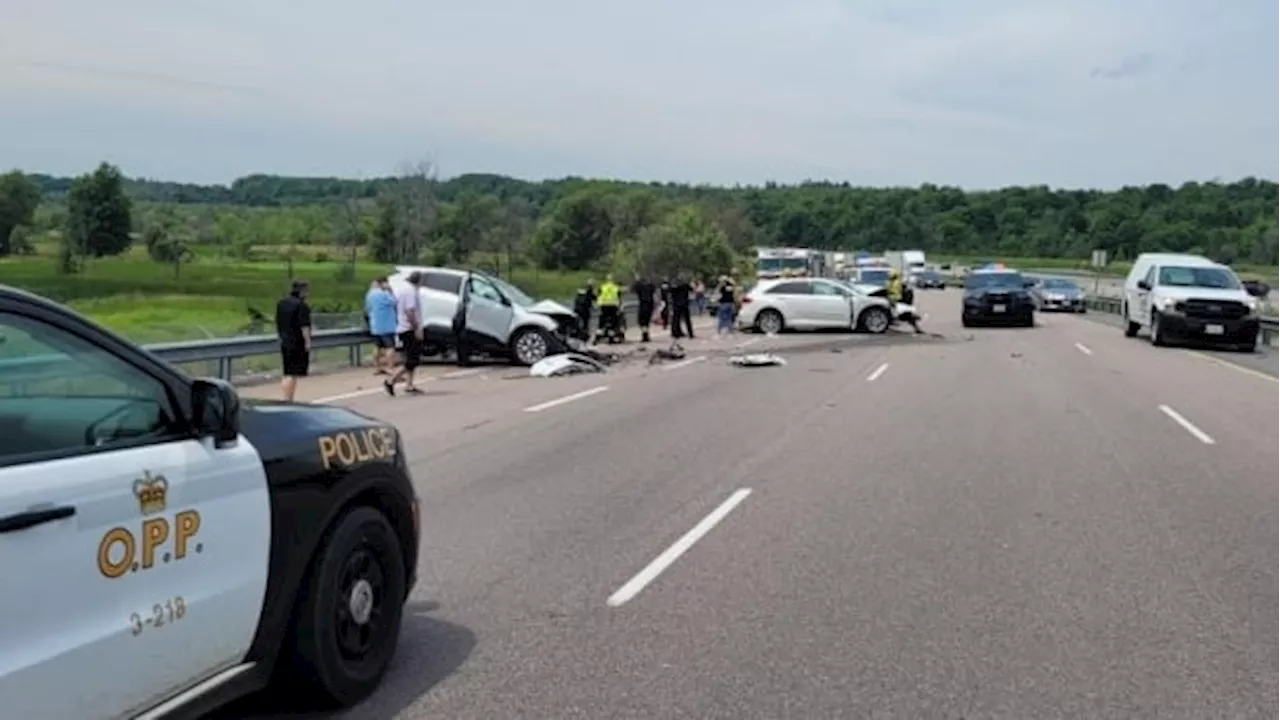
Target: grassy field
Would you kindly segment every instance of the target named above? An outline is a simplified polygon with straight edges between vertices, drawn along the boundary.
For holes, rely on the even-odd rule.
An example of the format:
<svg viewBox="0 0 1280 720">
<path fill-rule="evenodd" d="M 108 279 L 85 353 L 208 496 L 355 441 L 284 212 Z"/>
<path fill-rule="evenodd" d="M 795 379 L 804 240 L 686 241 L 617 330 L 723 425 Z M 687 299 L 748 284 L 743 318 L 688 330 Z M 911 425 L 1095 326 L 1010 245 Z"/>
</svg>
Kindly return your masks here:
<svg viewBox="0 0 1280 720">
<path fill-rule="evenodd" d="M 145 343 L 228 336 L 252 331 L 252 310 L 271 318 L 275 303 L 289 286 L 288 263 L 279 259 L 240 261 L 200 259 L 183 267 L 176 278 L 172 268 L 152 262 L 136 250 L 127 256 L 90 261 L 79 275 L 59 275 L 53 258 L 46 255 L 0 259 L 0 283 L 15 286 L 63 302 L 135 341 Z M 370 280 L 389 269 L 371 261 L 357 263 L 354 280 L 341 280 L 339 262 L 310 260 L 295 260 L 293 274 L 312 283 L 311 303 L 317 315 L 359 313 Z M 562 298 L 570 297 L 587 275 L 583 273 L 556 273 L 516 268 L 508 279 L 536 297 Z"/>
</svg>

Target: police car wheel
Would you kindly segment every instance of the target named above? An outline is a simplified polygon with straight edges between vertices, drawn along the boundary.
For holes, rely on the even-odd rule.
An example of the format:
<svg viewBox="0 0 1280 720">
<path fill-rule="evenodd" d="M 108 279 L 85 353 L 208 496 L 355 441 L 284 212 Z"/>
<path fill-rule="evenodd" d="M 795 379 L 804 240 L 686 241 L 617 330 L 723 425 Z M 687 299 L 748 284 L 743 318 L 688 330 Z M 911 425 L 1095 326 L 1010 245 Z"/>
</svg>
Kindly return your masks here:
<svg viewBox="0 0 1280 720">
<path fill-rule="evenodd" d="M 335 522 L 317 556 L 311 575 L 304 585 L 293 627 L 294 678 L 315 693 L 321 705 L 347 707 L 364 699 L 377 688 L 394 654 L 400 629 L 406 586 L 404 561 L 396 532 L 384 515 L 371 507 L 356 507 Z"/>
</svg>

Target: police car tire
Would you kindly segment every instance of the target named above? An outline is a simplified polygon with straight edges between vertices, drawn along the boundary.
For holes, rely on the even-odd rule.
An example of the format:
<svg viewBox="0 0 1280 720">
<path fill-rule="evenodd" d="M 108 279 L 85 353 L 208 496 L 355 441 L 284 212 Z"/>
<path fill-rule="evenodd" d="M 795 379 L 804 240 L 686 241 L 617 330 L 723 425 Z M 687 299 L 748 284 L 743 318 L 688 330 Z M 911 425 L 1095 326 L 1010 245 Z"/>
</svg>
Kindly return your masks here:
<svg viewBox="0 0 1280 720">
<path fill-rule="evenodd" d="M 334 522 L 317 554 L 309 576 L 303 584 L 290 635 L 293 652 L 291 679 L 313 693 L 318 705 L 349 707 L 369 696 L 379 685 L 395 652 L 402 619 L 403 603 L 406 593 L 406 573 L 399 540 L 393 527 L 382 512 L 370 507 L 352 508 Z M 359 551 L 370 551 L 382 572 L 382 588 L 376 600 L 381 616 L 377 639 L 365 657 L 357 659 L 344 658 L 336 637 L 337 615 L 341 604 L 349 602 L 339 586 L 346 563 Z"/>
</svg>

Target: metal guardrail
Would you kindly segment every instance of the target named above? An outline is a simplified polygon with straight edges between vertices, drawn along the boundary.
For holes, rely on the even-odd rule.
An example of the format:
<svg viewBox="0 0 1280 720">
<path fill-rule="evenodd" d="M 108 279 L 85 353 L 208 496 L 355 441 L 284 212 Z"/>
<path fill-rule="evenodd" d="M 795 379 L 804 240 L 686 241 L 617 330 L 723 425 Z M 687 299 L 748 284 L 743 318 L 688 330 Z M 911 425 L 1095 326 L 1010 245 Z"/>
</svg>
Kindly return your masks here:
<svg viewBox="0 0 1280 720">
<path fill-rule="evenodd" d="M 216 363 L 215 376 L 229 381 L 235 378 L 235 362 L 246 358 L 280 354 L 279 340 L 275 333 L 235 337 L 159 343 L 144 345 L 144 349 L 163 360 L 173 364 L 186 364 L 203 362 Z M 63 355 L 0 360 L 0 375 L 19 373 L 24 383 L 70 377 L 76 373 L 74 358 Z M 347 363 L 352 366 L 361 366 L 366 345 L 372 344 L 372 339 L 365 329 L 356 327 L 314 331 L 312 338 L 313 351 L 347 348 Z M 638 302 L 633 296 L 622 299 L 623 314 L 632 314 L 638 309 Z"/>
</svg>

